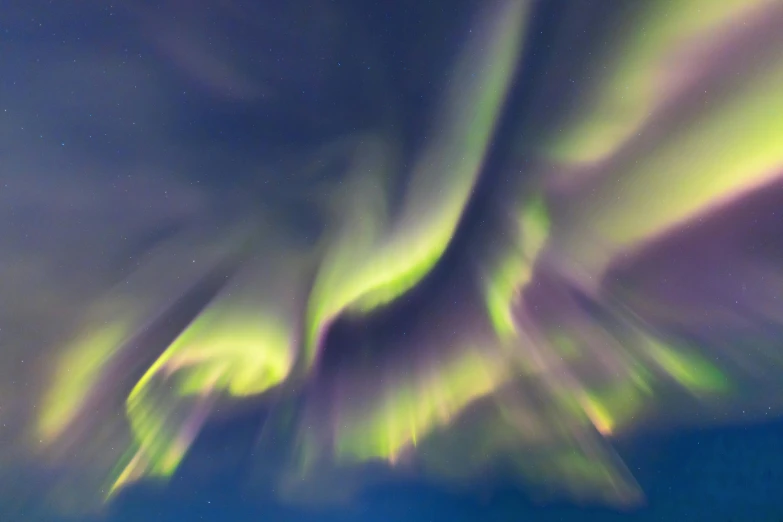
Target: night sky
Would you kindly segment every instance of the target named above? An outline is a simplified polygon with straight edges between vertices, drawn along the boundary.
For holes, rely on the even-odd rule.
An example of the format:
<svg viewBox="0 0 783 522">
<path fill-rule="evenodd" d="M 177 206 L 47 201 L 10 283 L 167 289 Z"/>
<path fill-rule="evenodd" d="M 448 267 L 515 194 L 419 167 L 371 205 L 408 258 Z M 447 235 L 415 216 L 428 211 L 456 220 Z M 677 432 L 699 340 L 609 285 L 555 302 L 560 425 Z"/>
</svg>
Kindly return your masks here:
<svg viewBox="0 0 783 522">
<path fill-rule="evenodd" d="M 639 521 L 780 522 L 783 511 L 783 0 L 366 0 L 49 2 L 0 1 L 0 522 L 339 521 Z"/>
</svg>

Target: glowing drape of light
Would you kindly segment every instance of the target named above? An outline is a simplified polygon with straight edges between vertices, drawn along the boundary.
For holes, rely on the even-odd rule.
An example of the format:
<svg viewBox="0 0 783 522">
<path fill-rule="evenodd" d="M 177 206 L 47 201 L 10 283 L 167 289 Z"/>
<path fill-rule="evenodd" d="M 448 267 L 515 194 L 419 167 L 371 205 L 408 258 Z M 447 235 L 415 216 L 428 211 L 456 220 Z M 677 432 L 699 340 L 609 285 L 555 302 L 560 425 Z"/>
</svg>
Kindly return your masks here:
<svg viewBox="0 0 783 522">
<path fill-rule="evenodd" d="M 127 481 L 146 475 L 168 477 L 175 471 L 209 413 L 213 403 L 225 396 L 242 397 L 261 394 L 285 381 L 294 364 L 297 351 L 301 289 L 306 262 L 283 247 L 273 251 L 261 250 L 224 287 L 219 294 L 190 324 L 143 375 L 128 395 L 126 409 L 135 441 L 136 451 L 129 455 L 112 488 L 116 489 Z"/>
<path fill-rule="evenodd" d="M 433 266 L 449 244 L 473 189 L 520 57 L 521 42 L 528 2 L 504 1 L 491 10 L 460 59 L 444 99 L 444 104 L 431 134 L 432 138 L 415 163 L 401 213 L 383 232 L 374 230 L 378 219 L 364 212 L 377 212 L 372 201 L 357 204 L 362 208 L 361 214 L 353 214 L 341 238 L 327 254 L 316 281 L 308 309 L 307 360 L 314 360 L 320 336 L 327 323 L 347 308 L 365 311 L 390 301 L 415 285 Z"/>
<path fill-rule="evenodd" d="M 601 57 L 591 58 L 596 78 L 587 94 L 549 147 L 549 153 L 556 162 L 572 165 L 588 164 L 608 159 L 630 139 L 664 106 L 689 88 L 707 72 L 713 53 L 719 53 L 723 44 L 740 23 L 754 18 L 775 4 L 775 0 L 729 0 L 722 2 L 696 0 L 684 3 L 673 0 L 650 0 L 631 6 L 631 21 L 624 24 L 618 35 L 609 36 L 614 40 Z"/>
<path fill-rule="evenodd" d="M 209 238 L 202 230 L 197 233 L 177 238 L 160 245 L 142 259 L 134 271 L 86 312 L 84 322 L 72 340 L 67 344 L 53 369 L 51 382 L 43 396 L 43 405 L 37 421 L 36 436 L 49 443 L 53 442 L 69 428 L 80 429 L 74 423 L 82 411 L 96 400 L 101 401 L 102 386 L 110 385 L 103 382 L 111 371 L 128 372 L 130 368 L 112 368 L 122 353 L 132 349 L 134 340 L 181 298 L 183 294 L 223 260 L 237 253 L 245 237 L 244 231 L 235 231 L 223 238 Z"/>
</svg>

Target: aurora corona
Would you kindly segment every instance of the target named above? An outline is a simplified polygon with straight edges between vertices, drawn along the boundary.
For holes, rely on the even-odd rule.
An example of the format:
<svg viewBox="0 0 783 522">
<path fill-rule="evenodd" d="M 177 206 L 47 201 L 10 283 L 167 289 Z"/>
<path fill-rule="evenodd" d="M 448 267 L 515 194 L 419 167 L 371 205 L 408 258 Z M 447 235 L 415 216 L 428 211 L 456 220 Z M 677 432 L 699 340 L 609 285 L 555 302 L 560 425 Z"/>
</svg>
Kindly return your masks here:
<svg viewBox="0 0 783 522">
<path fill-rule="evenodd" d="M 340 159 L 340 183 L 307 182 L 276 198 L 295 200 L 320 218 L 318 231 L 303 241 L 288 233 L 272 203 L 240 204 L 216 218 L 208 204 L 184 226 L 134 257 L 134 263 L 86 288 L 57 339 L 46 340 L 46 356 L 36 370 L 36 387 L 12 450 L 58 471 L 48 496 L 62 503 L 63 484 L 77 476 L 87 493 L 67 509 L 91 509 L 106 503 L 136 481 L 169 479 L 178 472 L 199 435 L 215 416 L 246 405 L 265 411 L 252 459 L 258 481 L 296 502 L 327 482 L 339 490 L 340 478 L 378 464 L 394 472 L 416 469 L 428 479 L 457 482 L 486 474 L 500 461 L 522 487 L 589 502 L 632 506 L 645 496 L 612 447 L 613 441 L 651 425 L 682 425 L 693 411 L 706 411 L 711 423 L 760 406 L 778 412 L 783 404 L 765 395 L 783 375 L 779 350 L 760 333 L 783 326 L 783 284 L 778 227 L 759 240 L 767 249 L 743 249 L 742 227 L 765 216 L 748 217 L 747 203 L 777 193 L 783 181 L 783 64 L 783 6 L 775 0 L 692 1 L 644 0 L 629 6 L 626 23 L 607 31 L 608 41 L 567 71 L 580 87 L 567 92 L 569 102 L 537 103 L 559 85 L 557 70 L 528 48 L 537 2 L 496 0 L 482 2 L 440 88 L 421 143 L 412 147 L 396 126 L 350 130 L 290 168 L 292 179 Z M 721 275 L 690 274 L 677 249 L 698 232 L 701 262 L 723 267 Z M 412 302 L 428 313 L 389 334 L 385 314 L 403 312 Z M 762 339 L 753 353 L 712 342 L 717 338 Z M 723 290 L 729 278 L 743 282 L 741 297 Z M 758 391 L 743 396 L 739 383 L 754 381 Z M 498 141 L 501 130 L 517 137 Z"/>
</svg>

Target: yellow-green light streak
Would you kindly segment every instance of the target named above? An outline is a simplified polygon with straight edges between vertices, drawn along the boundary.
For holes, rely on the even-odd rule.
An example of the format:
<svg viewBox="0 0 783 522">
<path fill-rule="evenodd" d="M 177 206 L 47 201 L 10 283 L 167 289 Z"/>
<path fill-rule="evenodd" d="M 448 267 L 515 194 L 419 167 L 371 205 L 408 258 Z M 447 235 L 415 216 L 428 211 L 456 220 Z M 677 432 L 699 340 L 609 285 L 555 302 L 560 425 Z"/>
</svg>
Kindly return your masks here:
<svg viewBox="0 0 783 522">
<path fill-rule="evenodd" d="M 282 383 L 289 375 L 296 355 L 297 329 L 297 281 L 301 279 L 304 263 L 293 254 L 267 251 L 264 259 L 252 262 L 230 281 L 220 294 L 177 338 L 139 380 L 126 399 L 126 411 L 138 450 L 119 475 L 112 489 L 121 487 L 123 482 L 145 476 L 168 477 L 175 471 L 192 442 L 193 434 L 207 416 L 210 402 L 224 394 L 236 397 L 258 395 Z"/>
<path fill-rule="evenodd" d="M 335 456 L 341 462 L 360 462 L 378 459 L 395 461 L 401 451 L 429 435 L 436 427 L 447 425 L 471 403 L 491 393 L 510 377 L 503 360 L 486 356 L 475 350 L 467 350 L 443 367 L 435 369 L 419 378 L 402 377 L 401 381 L 390 386 L 379 400 L 374 401 L 370 411 L 355 412 L 339 419 L 335 444 Z"/>
<path fill-rule="evenodd" d="M 366 238 L 371 231 L 360 222 L 335 248 L 353 251 L 331 252 L 325 260 L 315 284 L 308 309 L 306 350 L 308 367 L 315 359 L 320 332 L 329 321 L 347 308 L 365 311 L 390 301 L 411 288 L 434 266 L 451 240 L 474 185 L 519 59 L 527 2 L 500 2 L 502 8 L 493 13 L 485 29 L 489 37 L 473 41 L 459 65 L 447 93 L 444 110 L 432 135 L 432 141 L 415 165 L 401 216 L 387 237 Z M 358 220 L 374 218 L 364 215 Z"/>
<path fill-rule="evenodd" d="M 485 291 L 485 295 L 489 316 L 498 335 L 503 339 L 512 338 L 516 332 L 516 326 L 512 314 L 512 304 L 532 276 L 533 268 L 538 255 L 547 240 L 550 226 L 549 217 L 543 198 L 539 196 L 531 199 L 523 208 L 517 220 L 518 237 L 513 238 L 509 253 L 504 255 L 498 268 L 489 276 Z"/>
<path fill-rule="evenodd" d="M 626 24 L 627 29 L 620 42 L 611 45 L 613 56 L 597 63 L 605 67 L 596 73 L 600 79 L 583 107 L 553 143 L 549 151 L 552 159 L 572 165 L 592 163 L 609 157 L 643 126 L 645 121 L 671 96 L 690 80 L 698 69 L 705 48 L 718 48 L 721 40 L 737 21 L 775 2 L 775 0 L 727 0 L 718 2 L 710 0 L 654 0 L 639 3 L 640 7 L 636 15 L 638 22 Z"/>
<path fill-rule="evenodd" d="M 201 235 L 197 244 L 192 237 L 179 238 L 157 248 L 144 259 L 137 270 L 93 306 L 86 315 L 85 322 L 74 339 L 63 349 L 63 354 L 56 363 L 51 382 L 43 396 L 43 404 L 36 428 L 38 438 L 51 443 L 72 424 L 99 382 L 107 365 L 122 347 L 149 325 L 150 320 L 169 306 L 223 257 L 232 253 L 244 237 L 244 231 L 216 240 L 210 245 Z"/>
<path fill-rule="evenodd" d="M 671 132 L 654 152 L 631 165 L 621 176 L 608 176 L 592 187 L 573 205 L 573 212 L 557 241 L 569 259 L 578 260 L 584 271 L 598 275 L 616 253 L 641 244 L 739 194 L 759 187 L 781 176 L 783 167 L 783 99 L 779 94 L 783 82 L 783 56 L 767 69 L 748 79 L 743 87 L 724 101 L 706 109 L 702 114 L 678 130 Z"/>
</svg>

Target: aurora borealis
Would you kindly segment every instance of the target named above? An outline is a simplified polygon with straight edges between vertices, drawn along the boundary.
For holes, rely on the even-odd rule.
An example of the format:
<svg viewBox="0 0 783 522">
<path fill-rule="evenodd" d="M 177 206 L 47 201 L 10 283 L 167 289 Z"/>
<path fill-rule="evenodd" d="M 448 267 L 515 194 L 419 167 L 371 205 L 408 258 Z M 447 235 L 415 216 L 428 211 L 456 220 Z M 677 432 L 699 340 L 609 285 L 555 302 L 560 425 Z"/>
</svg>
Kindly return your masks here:
<svg viewBox="0 0 783 522">
<path fill-rule="evenodd" d="M 225 1 L 217 18 L 208 3 L 196 2 L 186 15 L 177 1 L 115 8 L 85 39 L 62 39 L 56 9 L 40 18 L 56 36 L 38 39 L 27 26 L 19 31 L 11 65 L 0 63 L 0 183 L 0 283 L 5 303 L 0 312 L 0 485 L 11 490 L 14 474 L 30 474 L 39 486 L 17 498 L 58 513 L 99 513 L 136 484 L 165 485 L 182 471 L 200 436 L 213 423 L 252 411 L 259 415 L 241 486 L 295 505 L 347 504 L 364 486 L 402 477 L 459 488 L 502 481 L 537 499 L 632 509 L 645 503 L 645 492 L 614 448 L 653 431 L 750 422 L 783 414 L 781 336 L 783 321 L 783 4 L 777 0 L 575 2 L 511 0 L 457 2 L 451 15 L 421 6 L 417 18 L 433 25 L 399 51 L 356 42 L 373 40 L 373 30 L 355 21 L 361 9 L 347 2 L 315 2 L 314 13 Z M 280 25 L 295 24 L 308 34 L 295 44 L 279 35 Z M 28 18 L 26 10 L 4 8 L 10 24 Z M 106 51 L 86 48 L 106 38 Z"/>
</svg>

